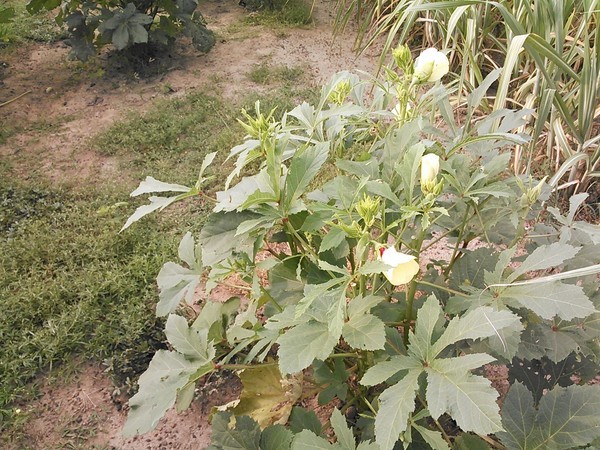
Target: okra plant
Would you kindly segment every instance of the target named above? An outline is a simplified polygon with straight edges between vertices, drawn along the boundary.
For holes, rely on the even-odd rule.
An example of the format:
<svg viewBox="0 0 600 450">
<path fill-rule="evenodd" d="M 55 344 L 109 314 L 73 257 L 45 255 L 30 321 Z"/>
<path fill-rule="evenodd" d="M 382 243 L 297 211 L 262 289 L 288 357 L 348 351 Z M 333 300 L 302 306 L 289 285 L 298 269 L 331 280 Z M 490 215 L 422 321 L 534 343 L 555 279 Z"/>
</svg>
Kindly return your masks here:
<svg viewBox="0 0 600 450">
<path fill-rule="evenodd" d="M 323 89 L 318 104 L 301 103 L 277 121 L 257 104 L 255 114 L 243 113 L 247 138 L 228 155 L 236 164 L 198 237 L 186 232 L 179 247 L 180 262 L 167 262 L 159 273 L 157 315 L 167 317 L 165 333 L 171 349 L 158 351 L 139 381 L 139 391 L 131 400 L 126 435 L 149 432 L 169 408 L 185 409 L 192 403 L 197 382 L 207 375 L 233 369 L 244 385 L 240 399 L 213 414 L 213 449 L 291 449 L 507 448 L 511 449 L 576 448 L 595 444 L 600 436 L 600 390 L 585 383 L 598 373 L 600 229 L 573 218 L 584 197 L 573 197 L 568 215 L 545 205 L 550 190 L 543 181 L 510 174 L 511 146 L 527 144 L 528 137 L 514 132 L 533 112 L 529 110 L 502 110 L 485 117 L 477 108 L 500 72 L 494 70 L 470 96 L 462 113 L 452 107 L 449 91 L 440 81 L 449 69 L 444 54 L 430 48 L 414 61 L 409 48 L 399 47 L 381 78 L 362 78 L 348 72 L 337 73 Z M 153 196 L 129 218 L 124 228 L 149 213 L 184 199 L 199 198 L 215 156 L 207 155 L 195 187 L 162 182 L 148 177 L 131 195 L 174 192 L 173 196 Z M 297 406 L 310 395 L 335 406 L 328 424 L 322 424 L 314 413 Z M 510 389 L 501 397 L 485 374 L 494 365 L 508 366 Z M 228 301 L 215 301 L 210 295 L 219 284 L 236 287 Z"/>
</svg>

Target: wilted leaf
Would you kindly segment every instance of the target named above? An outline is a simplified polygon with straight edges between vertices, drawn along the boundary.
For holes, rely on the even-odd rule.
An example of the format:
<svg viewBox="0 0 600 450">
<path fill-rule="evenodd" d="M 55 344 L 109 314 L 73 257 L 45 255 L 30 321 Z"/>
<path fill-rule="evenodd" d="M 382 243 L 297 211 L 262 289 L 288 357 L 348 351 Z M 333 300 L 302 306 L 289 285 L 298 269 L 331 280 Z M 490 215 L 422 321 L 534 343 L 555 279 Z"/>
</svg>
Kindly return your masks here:
<svg viewBox="0 0 600 450">
<path fill-rule="evenodd" d="M 259 365 L 254 368 L 245 370 L 238 374 L 243 386 L 239 402 L 232 410 L 237 416 L 246 415 L 251 417 L 263 428 L 276 423 L 281 424 L 287 423 L 293 404 L 297 402 L 302 393 L 302 377 L 282 377 L 276 365 Z"/>
</svg>

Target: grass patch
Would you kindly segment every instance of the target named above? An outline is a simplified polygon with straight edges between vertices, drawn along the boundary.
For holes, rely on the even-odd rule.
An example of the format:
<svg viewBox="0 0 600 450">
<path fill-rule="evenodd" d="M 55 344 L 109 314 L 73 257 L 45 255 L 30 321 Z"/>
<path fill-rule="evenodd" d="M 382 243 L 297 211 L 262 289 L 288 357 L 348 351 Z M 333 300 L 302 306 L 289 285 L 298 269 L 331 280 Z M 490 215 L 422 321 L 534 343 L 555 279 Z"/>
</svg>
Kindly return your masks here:
<svg viewBox="0 0 600 450">
<path fill-rule="evenodd" d="M 224 158 L 223 153 L 241 140 L 242 130 L 236 120 L 239 113 L 236 109 L 223 103 L 220 99 L 202 92 L 195 92 L 182 99 L 160 101 L 154 108 L 142 115 L 136 114 L 117 124 L 99 135 L 93 140 L 92 145 L 102 155 L 114 155 L 127 157 L 129 170 L 134 172 L 134 176 L 141 177 L 150 174 L 181 183 L 193 183 L 205 154 L 219 150 L 221 155 L 220 163 Z"/>
<path fill-rule="evenodd" d="M 308 25 L 312 23 L 312 3 L 309 4 L 303 0 L 256 0 L 248 1 L 245 2 L 249 8 L 258 10 L 258 13 L 250 15 L 244 20 L 251 25 L 262 25 L 271 27 L 275 27 L 283 25 L 290 27 L 299 27 Z"/>
<path fill-rule="evenodd" d="M 3 381 L 0 387 L 0 411 L 9 414 L 5 406 L 27 397 L 31 388 L 28 384 L 40 371 L 69 360 L 74 353 L 83 354 L 101 360 L 130 348 L 148 358 L 161 342 L 162 327 L 154 317 L 153 306 L 156 300 L 153 278 L 164 262 L 173 256 L 177 238 L 172 220 L 149 220 L 127 233 L 116 234 L 128 213 L 121 211 L 109 216 L 100 215 L 97 211 L 103 205 L 116 199 L 114 193 L 84 195 L 57 190 L 3 184 L 0 189 L 3 204 L 2 229 L 0 233 L 0 307 L 4 313 L 0 316 L 0 377 Z"/>
<path fill-rule="evenodd" d="M 248 78 L 255 83 L 264 85 L 276 82 L 290 83 L 296 81 L 301 78 L 305 71 L 300 67 L 289 67 L 284 65 L 278 66 L 273 66 L 265 62 L 254 65 L 248 74 Z"/>
</svg>

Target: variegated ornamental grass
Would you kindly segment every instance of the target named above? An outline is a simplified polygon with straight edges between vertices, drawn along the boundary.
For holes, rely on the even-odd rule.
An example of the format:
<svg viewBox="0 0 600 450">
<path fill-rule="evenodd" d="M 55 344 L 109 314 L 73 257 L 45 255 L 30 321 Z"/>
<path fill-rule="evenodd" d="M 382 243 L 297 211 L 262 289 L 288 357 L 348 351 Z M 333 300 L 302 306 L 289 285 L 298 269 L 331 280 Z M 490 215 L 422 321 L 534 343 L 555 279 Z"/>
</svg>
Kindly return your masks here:
<svg viewBox="0 0 600 450">
<path fill-rule="evenodd" d="M 215 195 L 213 210 L 198 237 L 186 232 L 179 247 L 180 262 L 167 262 L 157 277 L 160 293 L 156 314 L 167 317 L 165 333 L 172 348 L 158 352 L 139 381 L 140 390 L 131 400 L 126 435 L 149 432 L 172 405 L 184 410 L 193 400 L 195 384 L 207 375 L 234 369 L 245 386 L 238 401 L 213 415 L 213 449 L 280 449 L 507 448 L 514 449 L 571 448 L 588 445 L 600 438 L 600 392 L 596 386 L 580 386 L 598 372 L 599 311 L 600 229 L 574 219 L 584 196 L 574 196 L 567 217 L 551 207 L 541 220 L 550 189 L 546 182 L 510 173 L 511 148 L 527 145 L 529 137 L 517 131 L 532 111 L 505 109 L 458 127 L 440 74 L 419 76 L 423 59 L 416 66 L 406 46 L 394 51 L 395 66 L 385 68 L 383 79 L 362 79 L 345 71 L 333 77 L 315 106 L 304 102 L 276 121 L 257 106 L 254 115 L 244 112 L 247 138 L 229 152 L 236 165 L 223 190 Z M 197 198 L 210 174 L 213 153 L 203 163 L 196 186 L 188 187 L 147 178 L 131 195 L 155 194 L 128 219 L 124 230 L 145 215 L 181 200 Z M 497 392 L 480 371 L 485 364 L 508 364 L 511 387 L 500 409 Z M 305 398 L 317 395 L 319 402 L 336 404 L 330 419 L 333 439 L 314 413 L 296 406 Z M 499 73 L 495 70 L 468 97 L 470 119 Z M 225 302 L 213 300 L 210 292 L 220 284 L 230 285 L 232 278 L 245 297 L 233 296 Z M 423 252 L 435 244 L 449 247 L 446 259 L 425 261 Z M 431 116 L 446 122 L 439 126 L 426 120 Z M 468 245 L 476 240 L 482 245 L 475 251 Z"/>
</svg>

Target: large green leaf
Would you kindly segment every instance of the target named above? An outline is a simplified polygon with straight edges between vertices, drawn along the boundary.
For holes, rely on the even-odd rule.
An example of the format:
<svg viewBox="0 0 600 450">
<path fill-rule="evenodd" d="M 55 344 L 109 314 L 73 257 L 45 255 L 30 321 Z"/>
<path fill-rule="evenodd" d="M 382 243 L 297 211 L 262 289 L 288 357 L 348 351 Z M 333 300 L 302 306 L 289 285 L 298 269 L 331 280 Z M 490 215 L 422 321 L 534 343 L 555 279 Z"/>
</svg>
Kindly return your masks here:
<svg viewBox="0 0 600 450">
<path fill-rule="evenodd" d="M 335 345 L 338 343 L 339 335 L 332 335 L 327 324 L 322 322 L 311 321 L 301 324 L 289 330 L 277 340 L 279 347 L 278 353 L 280 370 L 284 374 L 289 374 L 298 372 L 308 367 L 314 359 L 319 359 L 324 360 L 330 355 Z"/>
<path fill-rule="evenodd" d="M 433 355 L 436 356 L 444 349 L 448 346 L 464 339 L 480 339 L 496 335 L 502 338 L 502 329 L 516 327 L 522 328 L 519 317 L 508 310 L 501 311 L 497 311 L 489 307 L 480 307 L 461 317 L 455 317 L 449 322 L 445 331 L 441 337 L 435 343 L 432 350 Z"/>
<path fill-rule="evenodd" d="M 168 262 L 163 265 L 157 277 L 157 282 L 159 290 L 159 301 L 156 308 L 156 312 L 157 316 L 163 316 L 175 311 L 181 301 L 185 299 L 189 304 L 193 300 L 195 291 L 200 281 L 201 271 L 197 269 L 188 269 L 172 262 Z"/>
<path fill-rule="evenodd" d="M 471 374 L 467 371 L 490 362 L 495 359 L 486 355 L 467 355 L 462 357 L 447 359 L 435 360 L 430 367 L 426 369 L 428 382 L 426 397 L 429 411 L 435 419 L 444 413 L 448 413 L 464 431 L 471 431 L 483 435 L 493 433 L 502 429 L 498 406 L 496 402 L 498 395 L 497 391 L 491 387 L 489 380 Z M 470 365 L 470 359 L 475 359 Z"/>
<path fill-rule="evenodd" d="M 253 420 L 246 416 L 236 417 L 233 422 L 231 419 L 232 414 L 227 412 L 218 412 L 213 416 L 212 423 L 212 444 L 209 450 L 260 450 L 261 430 L 259 425 Z"/>
<path fill-rule="evenodd" d="M 254 240 L 248 235 L 236 236 L 236 231 L 239 225 L 245 221 L 259 218 L 259 215 L 248 211 L 243 212 L 215 213 L 211 214 L 205 225 L 201 231 L 199 237 L 200 242 L 202 246 L 202 262 L 204 266 L 211 266 L 228 258 L 235 252 L 243 252 L 252 255 Z"/>
<path fill-rule="evenodd" d="M 380 362 L 369 368 L 360 381 L 360 383 L 366 386 L 373 386 L 377 384 L 382 383 L 401 371 L 406 370 L 416 370 L 421 371 L 423 367 L 422 363 L 412 356 L 393 356 L 390 360 L 386 361 Z"/>
<path fill-rule="evenodd" d="M 303 151 L 298 151 L 291 161 L 285 181 L 285 191 L 283 200 L 283 204 L 285 211 L 289 211 L 294 202 L 301 197 L 311 181 L 315 176 L 328 157 L 329 143 L 325 142 L 307 148 Z"/>
<path fill-rule="evenodd" d="M 385 324 L 378 318 L 371 314 L 365 314 L 361 315 L 356 315 L 344 324 L 342 333 L 343 337 L 350 346 L 356 349 L 363 350 L 376 350 L 383 349 L 385 344 Z"/>
<path fill-rule="evenodd" d="M 576 285 L 563 283 L 559 281 L 551 281 L 543 283 L 518 285 L 506 288 L 500 295 L 500 299 L 504 301 L 514 300 L 524 307 L 530 309 L 543 318 L 548 319 L 552 319 L 555 315 L 562 319 L 567 320 L 586 317 L 596 312 L 594 305 L 588 298 L 581 287 Z"/>
<path fill-rule="evenodd" d="M 209 344 L 207 338 L 208 332 L 208 328 L 203 329 L 189 328 L 187 321 L 184 317 L 174 314 L 170 314 L 167 320 L 165 328 L 165 334 L 169 343 L 179 352 L 200 365 L 203 365 L 211 362 L 215 355 L 215 350 L 213 346 Z"/>
<path fill-rule="evenodd" d="M 187 192 L 191 189 L 187 186 L 176 184 L 168 183 L 157 180 L 151 176 L 147 176 L 145 180 L 141 182 L 138 187 L 129 195 L 133 197 L 140 195 L 149 193 L 166 192 Z"/>
<path fill-rule="evenodd" d="M 408 421 L 410 414 L 414 409 L 415 393 L 418 387 L 418 379 L 420 375 L 420 371 L 408 371 L 408 374 L 397 383 L 383 392 L 380 396 L 380 407 L 375 420 L 376 443 L 380 446 L 381 450 L 393 450 L 395 443 L 400 439 L 400 434 L 406 430 Z"/>
<path fill-rule="evenodd" d="M 515 271 L 511 275 L 507 280 L 511 282 L 527 272 L 548 269 L 561 265 L 565 261 L 574 257 L 579 252 L 580 248 L 574 247 L 570 245 L 556 242 L 550 245 L 541 246 L 535 249 Z"/>
<path fill-rule="evenodd" d="M 313 375 L 316 383 L 320 385 L 321 389 L 319 393 L 318 400 L 319 404 L 326 404 L 333 400 L 334 397 L 338 397 L 340 400 L 345 401 L 348 390 L 348 381 L 349 374 L 346 370 L 344 362 L 342 358 L 337 358 L 332 361 L 333 366 L 332 370 L 326 363 L 317 360 L 313 364 Z"/>
<path fill-rule="evenodd" d="M 161 197 L 151 196 L 149 198 L 150 204 L 140 206 L 136 210 L 127 220 L 123 226 L 120 231 L 121 232 L 128 228 L 130 225 L 139 220 L 143 217 L 157 210 L 162 210 L 179 199 L 179 196 L 167 197 Z"/>
<path fill-rule="evenodd" d="M 337 442 L 342 448 L 349 450 L 355 450 L 356 446 L 355 439 L 352 430 L 348 426 L 345 418 L 336 407 L 332 412 L 330 422 L 334 431 L 336 436 Z"/>
<path fill-rule="evenodd" d="M 408 417 L 414 408 L 414 392 L 418 386 L 418 379 L 424 371 L 427 375 L 426 406 L 435 419 L 447 412 L 463 430 L 484 434 L 490 434 L 502 429 L 496 399 L 498 395 L 486 378 L 473 375 L 471 371 L 495 360 L 492 356 L 482 353 L 450 358 L 437 358 L 442 351 L 459 340 L 467 338 L 475 339 L 492 336 L 501 330 L 519 323 L 519 319 L 508 311 L 496 311 L 490 308 L 477 308 L 463 317 L 453 319 L 444 332 L 442 326 L 442 310 L 436 298 L 432 294 L 418 311 L 414 333 L 409 333 L 408 355 L 392 357 L 389 361 L 380 362 L 369 369 L 360 381 L 362 385 L 371 386 L 402 375 L 401 380 L 383 392 L 380 397 L 381 405 L 375 420 L 376 441 L 382 449 L 392 449 L 401 432 L 406 431 Z M 438 336 L 436 343 L 432 346 L 431 342 Z M 438 438 L 427 436 L 431 440 Z"/>
<path fill-rule="evenodd" d="M 260 444 L 260 449 L 279 450 L 289 450 L 293 439 L 293 432 L 281 425 L 277 424 L 268 427 L 264 429 L 261 435 Z"/>
<path fill-rule="evenodd" d="M 295 436 L 290 450 L 342 450 L 342 447 L 336 444 L 330 444 L 327 440 L 316 435 L 312 432 L 308 430 L 303 430 Z"/>
<path fill-rule="evenodd" d="M 568 357 L 559 362 L 555 362 L 546 357 L 530 361 L 525 359 L 514 358 L 509 366 L 509 383 L 512 384 L 516 381 L 523 383 L 528 390 L 532 393 L 536 405 L 545 393 L 557 386 L 567 387 L 573 384 L 575 378 L 585 383 L 594 378 L 600 371 L 600 367 L 594 359 L 571 353 Z"/>
<path fill-rule="evenodd" d="M 154 356 L 147 370 L 139 377 L 139 391 L 129 401 L 130 410 L 123 431 L 124 435 L 131 436 L 142 434 L 154 429 L 166 411 L 174 405 L 178 390 L 182 388 L 187 384 L 190 377 L 202 364 L 188 360 L 185 356 L 179 353 L 165 350 L 158 350 Z"/>
<path fill-rule="evenodd" d="M 493 270 L 495 265 L 498 260 L 498 252 L 494 249 L 484 247 L 473 251 L 465 250 L 461 258 L 456 261 L 450 274 L 450 278 L 456 288 L 462 285 L 473 286 L 482 289 L 486 287 L 484 281 L 484 272 Z"/>
<path fill-rule="evenodd" d="M 600 389 L 596 386 L 581 386 L 575 385 L 564 388 L 556 387 L 547 393 L 541 400 L 537 412 L 533 406 L 533 398 L 530 392 L 521 384 L 517 382 L 511 387 L 503 405 L 502 422 L 506 431 L 498 433 L 499 439 L 510 449 L 535 450 L 550 449 L 571 449 L 589 444 L 600 436 Z"/>
</svg>

